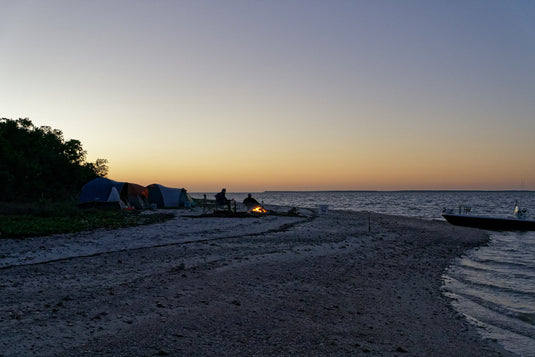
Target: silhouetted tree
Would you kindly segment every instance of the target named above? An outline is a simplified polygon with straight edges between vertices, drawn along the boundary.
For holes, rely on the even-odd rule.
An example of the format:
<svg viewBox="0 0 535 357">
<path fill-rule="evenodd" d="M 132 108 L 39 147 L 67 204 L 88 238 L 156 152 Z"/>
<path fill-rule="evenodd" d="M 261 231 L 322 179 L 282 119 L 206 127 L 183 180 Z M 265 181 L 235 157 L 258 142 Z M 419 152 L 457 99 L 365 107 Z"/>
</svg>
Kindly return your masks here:
<svg viewBox="0 0 535 357">
<path fill-rule="evenodd" d="M 86 152 L 83 148 L 81 142 L 73 139 L 65 141 L 61 131 L 47 126 L 35 127 L 28 118 L 15 120 L 3 118 L 0 121 L 0 188 L 3 193 L 0 197 L 3 201 L 45 199 L 65 199 L 78 194 L 83 184 L 94 178 L 106 176 L 108 170 L 106 159 L 97 159 L 95 163 L 86 163 Z"/>
</svg>

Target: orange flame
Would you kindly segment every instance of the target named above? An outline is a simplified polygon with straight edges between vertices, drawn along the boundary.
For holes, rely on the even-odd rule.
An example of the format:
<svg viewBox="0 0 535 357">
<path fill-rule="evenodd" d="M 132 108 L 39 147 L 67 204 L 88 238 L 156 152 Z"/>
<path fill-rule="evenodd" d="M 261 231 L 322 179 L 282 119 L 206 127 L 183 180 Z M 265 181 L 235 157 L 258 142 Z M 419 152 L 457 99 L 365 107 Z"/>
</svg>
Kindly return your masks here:
<svg viewBox="0 0 535 357">
<path fill-rule="evenodd" d="M 256 207 L 252 209 L 252 212 L 259 213 L 267 213 L 267 210 L 260 206 L 256 206 Z"/>
</svg>

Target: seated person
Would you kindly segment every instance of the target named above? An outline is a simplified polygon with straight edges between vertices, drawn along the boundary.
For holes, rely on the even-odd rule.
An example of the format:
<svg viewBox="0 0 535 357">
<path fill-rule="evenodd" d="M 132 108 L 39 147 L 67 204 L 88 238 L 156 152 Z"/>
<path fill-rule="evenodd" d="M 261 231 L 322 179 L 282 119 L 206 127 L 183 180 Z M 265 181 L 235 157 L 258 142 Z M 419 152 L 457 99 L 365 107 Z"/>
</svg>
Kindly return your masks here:
<svg viewBox="0 0 535 357">
<path fill-rule="evenodd" d="M 248 197 L 243 200 L 243 204 L 246 206 L 249 211 L 258 206 L 260 206 L 260 204 L 256 199 L 252 198 L 252 194 L 248 194 Z"/>
<path fill-rule="evenodd" d="M 227 207 L 230 212 L 231 208 L 231 200 L 227 199 L 226 196 L 226 190 L 224 187 L 221 192 L 220 192 L 215 195 L 216 201 L 216 205 L 219 206 L 227 206 Z"/>
</svg>

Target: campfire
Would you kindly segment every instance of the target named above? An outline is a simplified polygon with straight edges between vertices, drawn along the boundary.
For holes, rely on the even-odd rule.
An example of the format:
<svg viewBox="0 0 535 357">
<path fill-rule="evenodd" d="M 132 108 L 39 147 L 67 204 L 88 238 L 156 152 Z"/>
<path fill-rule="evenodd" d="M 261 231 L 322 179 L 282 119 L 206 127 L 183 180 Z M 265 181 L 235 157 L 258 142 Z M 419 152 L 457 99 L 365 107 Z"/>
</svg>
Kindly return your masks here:
<svg viewBox="0 0 535 357">
<path fill-rule="evenodd" d="M 259 205 L 257 206 L 252 209 L 251 208 L 251 212 L 256 213 L 268 213 L 268 211 L 261 206 Z"/>
</svg>

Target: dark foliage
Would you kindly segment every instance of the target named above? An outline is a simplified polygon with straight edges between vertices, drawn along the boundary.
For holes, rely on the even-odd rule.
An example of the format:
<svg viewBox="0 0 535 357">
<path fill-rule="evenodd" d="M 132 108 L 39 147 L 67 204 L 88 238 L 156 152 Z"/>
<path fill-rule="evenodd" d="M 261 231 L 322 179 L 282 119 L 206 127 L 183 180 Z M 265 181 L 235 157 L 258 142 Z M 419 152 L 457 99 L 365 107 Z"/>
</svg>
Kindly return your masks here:
<svg viewBox="0 0 535 357">
<path fill-rule="evenodd" d="M 174 213 L 164 213 L 142 214 L 138 211 L 110 210 L 80 210 L 71 205 L 66 205 L 62 208 L 60 203 L 55 210 L 51 211 L 52 206 L 48 207 L 44 209 L 40 208 L 33 209 L 27 213 L 20 212 L 17 214 L 0 214 L 0 239 L 13 238 L 22 238 L 62 233 L 71 233 L 92 230 L 100 228 L 111 229 L 115 229 L 123 227 L 143 225 L 158 223 L 174 218 Z"/>
<path fill-rule="evenodd" d="M 79 140 L 72 140 L 65 141 L 61 131 L 47 126 L 35 127 L 28 118 L 15 120 L 3 118 L 0 121 L 0 177 L 1 201 L 56 200 L 68 199 L 78 195 L 82 186 L 87 182 L 95 178 L 106 176 L 108 169 L 107 160 L 99 159 L 94 163 L 85 162 L 86 154 Z"/>
<path fill-rule="evenodd" d="M 124 227 L 145 225 L 164 222 L 174 218 L 175 214 L 171 212 L 143 214 L 138 210 L 131 211 L 115 209 L 79 209 L 74 201 L 67 201 L 43 202 L 0 202 L 0 239 L 21 238 L 93 230 L 101 228 L 108 229 L 115 229 Z"/>
</svg>

